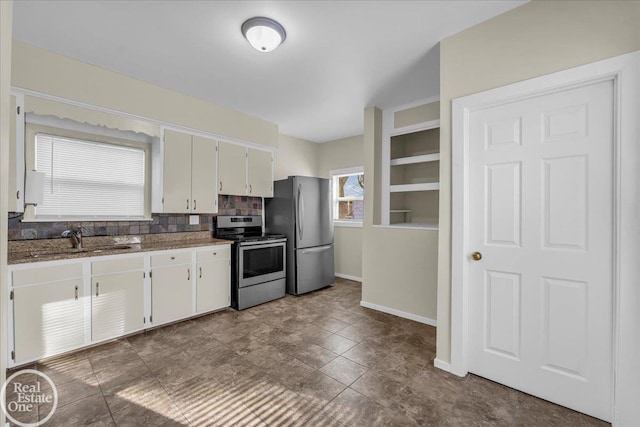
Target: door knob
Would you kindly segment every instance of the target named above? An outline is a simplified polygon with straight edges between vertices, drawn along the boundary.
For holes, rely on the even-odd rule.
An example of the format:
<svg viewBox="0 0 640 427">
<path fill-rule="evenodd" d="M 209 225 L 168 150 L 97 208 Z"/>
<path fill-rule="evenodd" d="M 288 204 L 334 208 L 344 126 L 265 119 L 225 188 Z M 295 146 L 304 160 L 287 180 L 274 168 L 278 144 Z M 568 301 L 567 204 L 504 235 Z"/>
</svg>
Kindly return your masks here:
<svg viewBox="0 0 640 427">
<path fill-rule="evenodd" d="M 476 251 L 471 254 L 471 258 L 475 261 L 478 261 L 482 259 L 482 254 L 480 252 Z"/>
</svg>

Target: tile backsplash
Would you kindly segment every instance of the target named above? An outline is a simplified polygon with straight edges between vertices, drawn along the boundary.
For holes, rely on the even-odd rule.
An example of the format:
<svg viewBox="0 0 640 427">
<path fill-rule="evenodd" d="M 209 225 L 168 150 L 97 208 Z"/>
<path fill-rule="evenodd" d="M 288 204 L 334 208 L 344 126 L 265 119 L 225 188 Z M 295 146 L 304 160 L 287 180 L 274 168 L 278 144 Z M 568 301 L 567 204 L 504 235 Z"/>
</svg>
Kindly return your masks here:
<svg viewBox="0 0 640 427">
<path fill-rule="evenodd" d="M 248 216 L 255 215 L 262 215 L 262 198 L 258 197 L 237 196 L 219 195 L 218 200 L 218 215 L 244 215 Z"/>
<path fill-rule="evenodd" d="M 181 232 L 214 231 L 215 223 L 215 215 L 207 214 L 199 215 L 199 225 L 189 225 L 189 214 L 152 214 L 152 221 L 82 221 L 22 222 L 23 215 L 19 213 L 9 213 L 8 228 L 8 240 L 24 240 L 60 238 L 63 231 L 81 226 L 84 236 L 111 236 Z M 218 215 L 262 215 L 262 199 L 258 197 L 220 195 L 218 201 L 219 208 Z"/>
</svg>

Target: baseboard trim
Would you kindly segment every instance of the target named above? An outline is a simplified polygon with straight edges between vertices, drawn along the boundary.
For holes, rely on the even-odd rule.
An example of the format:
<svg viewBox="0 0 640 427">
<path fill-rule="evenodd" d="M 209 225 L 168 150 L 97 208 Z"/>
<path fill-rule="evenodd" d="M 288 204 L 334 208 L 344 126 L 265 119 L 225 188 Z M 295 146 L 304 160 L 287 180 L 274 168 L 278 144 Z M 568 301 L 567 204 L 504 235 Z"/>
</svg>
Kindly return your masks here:
<svg viewBox="0 0 640 427">
<path fill-rule="evenodd" d="M 361 301 L 360 304 L 363 307 L 368 308 L 390 314 L 400 317 L 415 321 L 432 326 L 436 327 L 437 325 L 436 320 L 421 316 L 405 312 L 365 301 Z"/>
<path fill-rule="evenodd" d="M 434 366 L 439 369 L 443 370 L 450 373 L 454 373 L 452 369 L 452 367 L 450 363 L 437 358 L 435 358 L 434 361 Z"/>
<path fill-rule="evenodd" d="M 335 273 L 335 276 L 341 278 L 353 281 L 362 282 L 362 279 L 363 278 L 350 275 L 339 273 Z"/>
<path fill-rule="evenodd" d="M 439 369 L 443 370 L 459 377 L 465 377 L 466 373 L 462 374 L 454 370 L 452 365 L 448 362 L 446 362 L 440 359 L 436 358 L 435 360 L 434 358 L 434 366 Z"/>
</svg>

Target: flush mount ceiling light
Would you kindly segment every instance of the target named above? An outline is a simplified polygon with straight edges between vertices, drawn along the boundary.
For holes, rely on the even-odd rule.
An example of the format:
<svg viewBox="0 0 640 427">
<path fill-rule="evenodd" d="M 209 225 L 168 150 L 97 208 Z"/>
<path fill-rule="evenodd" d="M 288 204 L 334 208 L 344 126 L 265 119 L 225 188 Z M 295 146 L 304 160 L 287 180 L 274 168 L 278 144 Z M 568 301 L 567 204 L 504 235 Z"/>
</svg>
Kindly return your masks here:
<svg viewBox="0 0 640 427">
<path fill-rule="evenodd" d="M 253 17 L 244 22 L 241 27 L 242 32 L 244 36 L 255 49 L 264 52 L 270 52 L 277 48 L 286 38 L 286 33 L 282 25 L 272 19 L 264 17 Z"/>
</svg>

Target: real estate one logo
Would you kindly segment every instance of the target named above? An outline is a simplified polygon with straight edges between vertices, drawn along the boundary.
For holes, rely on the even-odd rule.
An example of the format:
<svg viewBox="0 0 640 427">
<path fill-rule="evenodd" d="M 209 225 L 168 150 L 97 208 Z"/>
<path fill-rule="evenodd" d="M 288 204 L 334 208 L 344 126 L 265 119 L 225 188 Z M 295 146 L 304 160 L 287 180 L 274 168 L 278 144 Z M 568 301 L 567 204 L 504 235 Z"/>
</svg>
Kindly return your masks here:
<svg viewBox="0 0 640 427">
<path fill-rule="evenodd" d="M 39 426 L 47 422 L 54 414 L 58 404 L 58 393 L 54 383 L 47 375 L 39 371 L 31 369 L 25 369 L 15 373 L 8 378 L 2 386 L 0 393 L 0 403 L 2 410 L 8 419 L 13 423 L 22 427 L 32 427 Z M 39 407 L 47 412 L 47 416 L 39 420 L 38 410 Z"/>
</svg>

